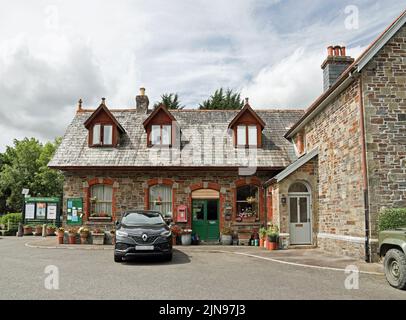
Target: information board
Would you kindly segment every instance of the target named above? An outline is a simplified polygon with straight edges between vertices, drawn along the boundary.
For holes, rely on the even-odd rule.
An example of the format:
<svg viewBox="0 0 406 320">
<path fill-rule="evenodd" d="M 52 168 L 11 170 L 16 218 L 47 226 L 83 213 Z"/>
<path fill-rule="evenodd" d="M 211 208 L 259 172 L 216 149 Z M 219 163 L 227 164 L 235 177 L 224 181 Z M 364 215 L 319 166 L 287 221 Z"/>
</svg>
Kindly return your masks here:
<svg viewBox="0 0 406 320">
<path fill-rule="evenodd" d="M 80 225 L 82 224 L 83 210 L 83 199 L 81 198 L 68 198 L 67 201 L 67 224 L 72 225 Z"/>
</svg>

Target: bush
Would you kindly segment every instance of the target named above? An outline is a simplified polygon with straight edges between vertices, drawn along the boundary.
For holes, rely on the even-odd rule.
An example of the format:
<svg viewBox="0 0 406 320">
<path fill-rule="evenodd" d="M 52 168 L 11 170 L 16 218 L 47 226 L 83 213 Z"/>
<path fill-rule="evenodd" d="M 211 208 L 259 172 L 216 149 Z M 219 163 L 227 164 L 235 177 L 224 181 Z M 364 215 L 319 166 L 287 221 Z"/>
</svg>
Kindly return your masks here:
<svg viewBox="0 0 406 320">
<path fill-rule="evenodd" d="M 22 214 L 20 213 L 10 213 L 3 215 L 0 219 L 0 224 L 4 224 L 7 229 L 8 220 L 10 223 L 17 224 L 20 222 L 22 222 Z"/>
<path fill-rule="evenodd" d="M 406 208 L 392 208 L 390 209 L 385 209 L 381 212 L 379 216 L 378 223 L 379 231 L 381 231 L 398 228 L 402 227 L 406 227 Z"/>
</svg>

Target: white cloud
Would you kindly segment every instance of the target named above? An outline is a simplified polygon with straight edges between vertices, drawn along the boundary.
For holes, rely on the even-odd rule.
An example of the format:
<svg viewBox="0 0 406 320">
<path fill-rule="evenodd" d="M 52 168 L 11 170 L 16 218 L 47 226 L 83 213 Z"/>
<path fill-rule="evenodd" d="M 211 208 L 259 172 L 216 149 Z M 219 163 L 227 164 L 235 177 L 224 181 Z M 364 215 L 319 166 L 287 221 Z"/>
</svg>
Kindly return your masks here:
<svg viewBox="0 0 406 320">
<path fill-rule="evenodd" d="M 0 152 L 16 137 L 32 136 L 46 140 L 62 134 L 73 116 L 77 99 L 83 98 L 85 107 L 96 107 L 102 96 L 106 96 L 108 105 L 114 107 L 131 107 L 140 86 L 145 86 L 152 104 L 164 92 L 178 92 L 182 103 L 190 107 L 195 107 L 219 87 L 242 89 L 244 95 L 249 95 L 253 106 L 258 108 L 273 107 L 304 107 L 320 93 L 322 87 L 320 65 L 325 55 L 325 47 L 337 41 L 350 44 L 350 47 L 366 45 L 376 33 L 404 8 L 397 0 L 388 0 L 382 5 L 373 0 L 351 0 L 351 4 L 360 6 L 360 30 L 350 32 L 344 28 L 343 10 L 346 4 L 340 1 L 327 4 L 323 0 L 286 1 L 274 0 L 230 0 L 208 1 L 204 0 L 104 1 L 95 0 L 79 1 L 42 0 L 38 1 L 19 0 L 9 1 L 0 0 L 0 100 L 0 128 L 4 133 L 0 137 Z"/>
</svg>

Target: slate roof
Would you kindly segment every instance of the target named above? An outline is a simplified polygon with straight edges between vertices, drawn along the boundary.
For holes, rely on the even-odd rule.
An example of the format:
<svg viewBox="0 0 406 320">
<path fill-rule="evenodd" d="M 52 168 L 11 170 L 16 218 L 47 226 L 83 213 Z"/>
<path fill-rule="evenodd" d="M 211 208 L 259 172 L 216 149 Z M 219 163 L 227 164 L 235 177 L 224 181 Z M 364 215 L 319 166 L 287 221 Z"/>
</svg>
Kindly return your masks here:
<svg viewBox="0 0 406 320">
<path fill-rule="evenodd" d="M 283 136 L 287 131 L 303 114 L 304 110 L 254 110 L 264 120 L 266 126 L 263 131 L 263 147 L 255 151 L 235 148 L 232 137 L 228 131 L 228 125 L 237 114 L 239 110 L 170 110 L 178 122 L 182 133 L 180 147 L 166 148 L 147 148 L 147 135 L 142 124 L 150 114 L 138 114 L 135 109 L 118 110 L 109 109 L 126 132 L 121 136 L 119 146 L 115 148 L 97 148 L 88 146 L 88 132 L 83 123 L 91 116 L 93 110 L 84 110 L 77 113 L 68 127 L 61 144 L 48 166 L 63 169 L 86 167 L 112 167 L 116 168 L 151 167 L 244 167 L 249 165 L 266 168 L 284 168 L 295 160 L 293 145 Z"/>
</svg>

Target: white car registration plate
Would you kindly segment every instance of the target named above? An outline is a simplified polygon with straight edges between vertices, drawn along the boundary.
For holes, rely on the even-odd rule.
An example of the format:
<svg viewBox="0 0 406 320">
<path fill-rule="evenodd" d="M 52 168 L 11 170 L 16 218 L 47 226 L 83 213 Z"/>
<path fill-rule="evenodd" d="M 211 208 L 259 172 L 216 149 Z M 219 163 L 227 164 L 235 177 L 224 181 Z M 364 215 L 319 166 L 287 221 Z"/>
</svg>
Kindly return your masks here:
<svg viewBox="0 0 406 320">
<path fill-rule="evenodd" d="M 150 246 L 136 246 L 135 249 L 138 250 L 154 250 L 154 246 L 152 245 Z"/>
</svg>

